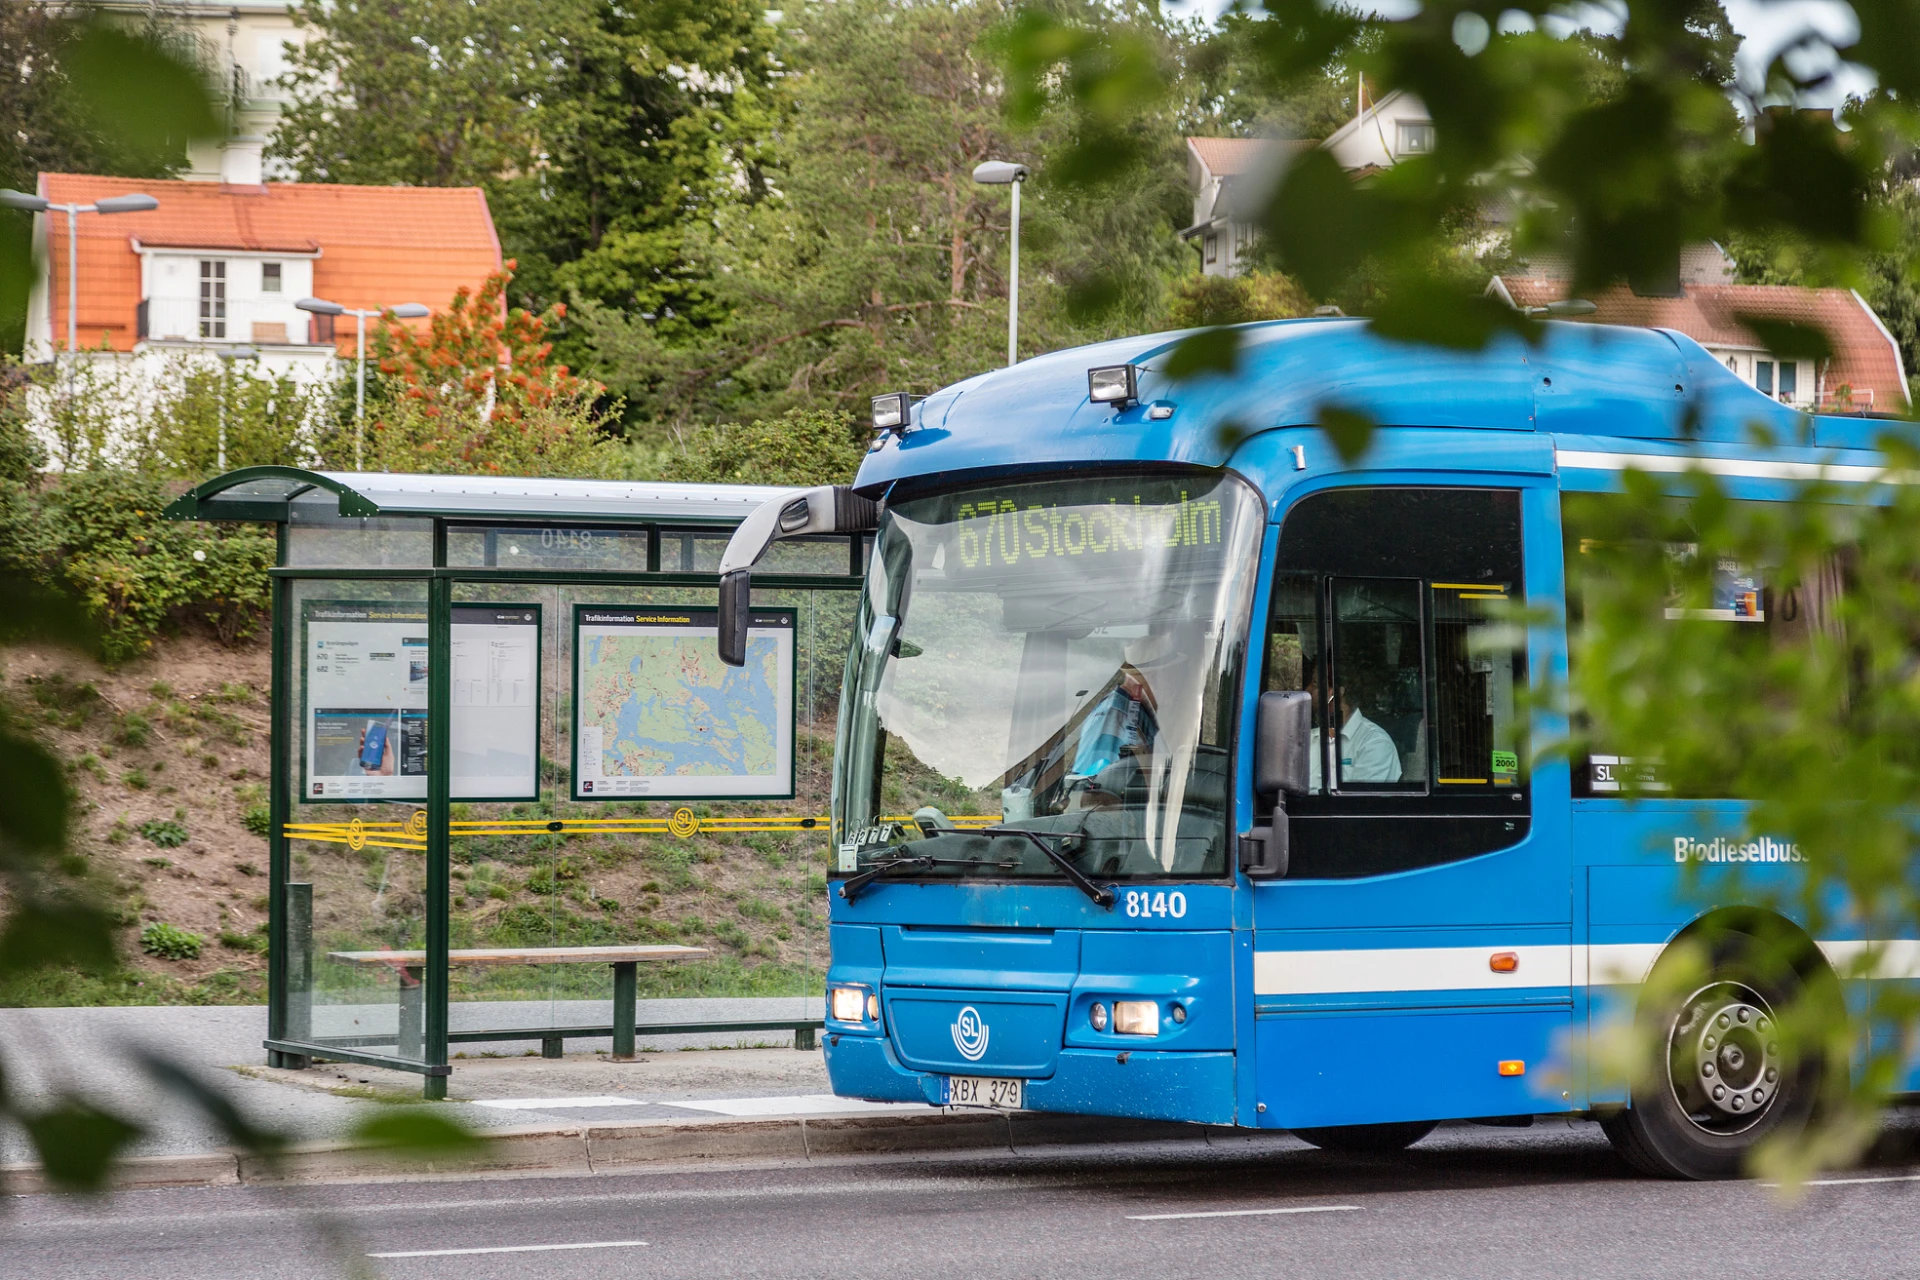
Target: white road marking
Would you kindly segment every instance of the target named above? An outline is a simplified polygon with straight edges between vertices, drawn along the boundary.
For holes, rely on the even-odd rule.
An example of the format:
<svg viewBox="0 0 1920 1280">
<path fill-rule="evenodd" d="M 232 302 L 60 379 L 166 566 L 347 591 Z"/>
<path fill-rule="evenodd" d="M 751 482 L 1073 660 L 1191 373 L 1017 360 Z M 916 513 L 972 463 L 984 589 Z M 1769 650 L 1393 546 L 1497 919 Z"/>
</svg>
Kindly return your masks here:
<svg viewBox="0 0 1920 1280">
<path fill-rule="evenodd" d="M 729 1099 L 659 1100 L 661 1105 L 720 1114 L 735 1117 L 753 1117 L 820 1114 L 923 1113 L 938 1110 L 925 1104 L 900 1102 L 872 1102 L 829 1095 L 793 1095 L 789 1096 Z"/>
<path fill-rule="evenodd" d="M 645 1101 L 624 1097 L 603 1095 L 588 1096 L 477 1100 L 474 1105 L 506 1110 L 544 1110 L 574 1108 L 596 1108 L 642 1106 L 649 1105 Z"/>
<path fill-rule="evenodd" d="M 1358 1211 L 1361 1206 L 1349 1205 L 1328 1205 L 1197 1212 L 1191 1212 L 1139 1215 L 1127 1215 L 1127 1220 L 1140 1221 L 1154 1221 L 1300 1214 L 1349 1211 Z"/>
<path fill-rule="evenodd" d="M 466 1248 L 368 1253 L 366 1257 L 383 1259 L 536 1252 L 552 1251 L 599 1249 L 648 1246 L 646 1241 L 631 1240 L 622 1241 Z"/>
<path fill-rule="evenodd" d="M 1808 1186 L 1834 1186 L 1910 1182 L 1920 1182 L 1920 1174 L 1906 1175 L 1878 1176 L 1867 1177 L 1808 1180 L 1799 1185 Z M 1774 1183 L 1762 1183 L 1761 1186 L 1771 1189 L 1776 1189 L 1782 1184 Z"/>
</svg>

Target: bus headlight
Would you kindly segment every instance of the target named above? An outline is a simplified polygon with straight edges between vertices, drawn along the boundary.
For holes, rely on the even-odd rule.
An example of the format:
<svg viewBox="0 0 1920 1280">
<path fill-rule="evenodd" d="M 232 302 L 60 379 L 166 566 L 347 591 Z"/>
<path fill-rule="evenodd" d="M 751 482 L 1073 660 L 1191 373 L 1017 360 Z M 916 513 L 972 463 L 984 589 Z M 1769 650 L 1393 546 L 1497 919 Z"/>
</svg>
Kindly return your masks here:
<svg viewBox="0 0 1920 1280">
<path fill-rule="evenodd" d="M 1096 1002 L 1091 1007 L 1089 1012 L 1090 1024 L 1095 1032 L 1105 1032 L 1109 1024 L 1109 1012 L 1107 1006 L 1103 1003 Z"/>
<path fill-rule="evenodd" d="M 1159 1005 L 1152 1001 L 1116 1001 L 1114 1007 L 1114 1029 L 1117 1034 L 1149 1036 L 1157 1035 L 1159 1030 Z"/>
<path fill-rule="evenodd" d="M 863 1022 L 867 1007 L 867 993 L 860 988 L 835 986 L 830 993 L 830 1010 L 832 1018 L 837 1021 L 857 1023 Z"/>
</svg>

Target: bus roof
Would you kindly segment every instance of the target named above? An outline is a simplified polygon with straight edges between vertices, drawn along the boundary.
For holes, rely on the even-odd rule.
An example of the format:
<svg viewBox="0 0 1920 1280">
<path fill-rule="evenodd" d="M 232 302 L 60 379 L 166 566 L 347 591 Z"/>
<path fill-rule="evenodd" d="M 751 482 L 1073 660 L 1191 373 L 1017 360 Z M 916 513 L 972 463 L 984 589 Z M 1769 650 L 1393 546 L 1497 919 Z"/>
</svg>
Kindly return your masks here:
<svg viewBox="0 0 1920 1280">
<path fill-rule="evenodd" d="M 1223 467 L 1246 436 L 1271 429 L 1314 424 L 1329 406 L 1365 414 L 1379 427 L 1470 428 L 1648 440 L 1749 442 L 1760 426 L 1775 440 L 1827 449 L 1871 449 L 1890 423 L 1859 416 L 1811 416 L 1783 405 L 1736 377 L 1698 343 L 1674 331 L 1550 321 L 1538 346 L 1504 334 L 1476 353 L 1383 339 L 1364 319 L 1334 318 L 1264 322 L 1241 326 L 1238 370 L 1175 382 L 1163 372 L 1168 355 L 1187 331 L 1121 339 L 1047 354 L 943 388 L 916 405 L 911 428 L 901 436 L 882 435 L 861 466 L 855 486 L 870 494 L 918 477 L 1156 462 Z M 1088 399 L 1087 370 L 1124 363 L 1138 366 L 1139 401 L 1119 410 Z"/>
</svg>

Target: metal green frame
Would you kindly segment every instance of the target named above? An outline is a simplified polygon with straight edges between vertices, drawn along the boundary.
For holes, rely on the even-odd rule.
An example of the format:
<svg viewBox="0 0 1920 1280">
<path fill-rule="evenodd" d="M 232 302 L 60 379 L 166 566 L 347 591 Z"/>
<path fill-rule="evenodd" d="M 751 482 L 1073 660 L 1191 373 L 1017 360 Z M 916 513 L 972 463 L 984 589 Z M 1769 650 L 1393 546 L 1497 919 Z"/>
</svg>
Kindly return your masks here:
<svg viewBox="0 0 1920 1280">
<path fill-rule="evenodd" d="M 417 1060 L 365 1050 L 392 1037 L 312 1037 L 310 971 L 293 973 L 294 965 L 311 966 L 311 897 L 291 882 L 292 735 L 305 728 L 290 712 L 298 620 L 292 616 L 293 585 L 300 580 L 416 582 L 426 585 L 429 633 L 428 724 L 449 724 L 451 705 L 451 623 L 456 586 L 469 585 L 703 587 L 718 590 L 718 574 L 659 571 L 661 540 L 678 532 L 709 534 L 735 526 L 747 508 L 778 490 L 722 486 L 695 487 L 732 506 L 727 514 L 702 515 L 668 508 L 650 514 L 643 492 L 631 517 L 619 515 L 620 486 L 596 486 L 591 514 L 567 509 L 559 496 L 546 508 L 498 510 L 472 489 L 518 483 L 533 491 L 556 481 L 479 482 L 467 477 L 365 477 L 281 467 L 251 467 L 217 476 L 176 499 L 164 514 L 182 520 L 269 522 L 276 524 L 278 566 L 271 570 L 269 812 L 268 1065 L 305 1068 L 315 1057 L 421 1074 L 426 1099 L 446 1097 L 450 1042 L 540 1039 L 546 1056 L 557 1057 L 565 1038 L 613 1037 L 616 1057 L 631 1057 L 636 1033 L 673 1034 L 737 1030 L 795 1030 L 797 1048 L 812 1048 L 821 1021 L 803 1018 L 636 1026 L 637 970 L 631 962 L 615 965 L 613 1025 L 450 1032 L 451 742 L 447 733 L 429 732 L 426 813 L 426 962 L 421 971 L 421 1057 Z M 648 570 L 510 569 L 447 565 L 448 530 L 480 524 L 491 527 L 568 525 L 646 532 Z M 288 529 L 293 501 L 316 491 L 334 494 L 339 517 L 400 517 L 432 521 L 430 566 L 290 566 Z M 857 591 L 862 584 L 866 543 L 857 534 L 848 538 L 848 571 L 843 574 L 757 573 L 754 586 L 768 590 Z M 403 507 L 380 500 L 382 482 L 406 489 Z M 507 501 L 538 504 L 539 493 L 507 494 Z"/>
</svg>

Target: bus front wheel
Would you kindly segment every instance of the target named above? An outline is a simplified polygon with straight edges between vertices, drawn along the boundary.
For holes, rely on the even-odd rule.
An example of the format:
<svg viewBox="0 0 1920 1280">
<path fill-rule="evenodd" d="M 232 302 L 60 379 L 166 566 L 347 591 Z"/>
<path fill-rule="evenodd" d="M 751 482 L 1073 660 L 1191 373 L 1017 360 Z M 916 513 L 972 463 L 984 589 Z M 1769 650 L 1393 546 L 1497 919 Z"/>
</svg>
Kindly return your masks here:
<svg viewBox="0 0 1920 1280">
<path fill-rule="evenodd" d="M 1407 1122 L 1293 1129 L 1295 1136 L 1316 1147 L 1333 1152 L 1364 1154 L 1385 1154 L 1405 1149 L 1428 1135 L 1437 1125 L 1432 1121 Z"/>
<path fill-rule="evenodd" d="M 1817 1064 L 1792 1064 L 1783 1053 L 1776 1012 L 1799 998 L 1804 987 L 1796 975 L 1767 976 L 1751 961 L 1752 947 L 1719 948 L 1708 981 L 1651 1013 L 1642 1025 L 1659 1040 L 1650 1077 L 1633 1088 L 1629 1107 L 1602 1119 L 1602 1128 L 1617 1152 L 1640 1172 L 1661 1177 L 1706 1180 L 1742 1177 L 1749 1155 L 1768 1135 L 1805 1126 L 1813 1109 L 1819 1076 Z"/>
</svg>

